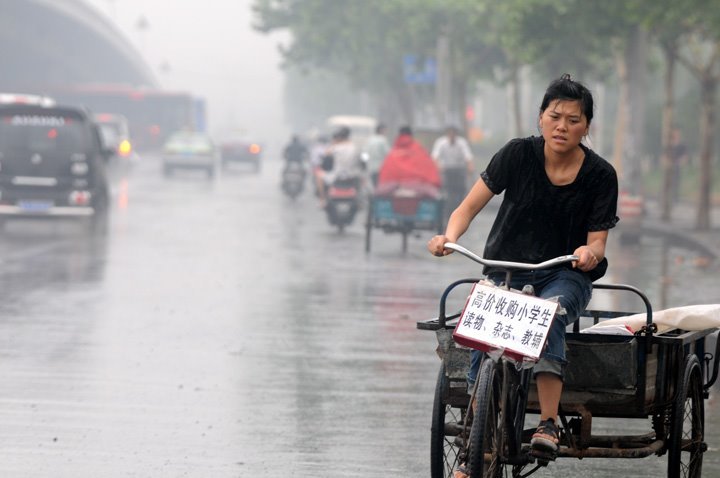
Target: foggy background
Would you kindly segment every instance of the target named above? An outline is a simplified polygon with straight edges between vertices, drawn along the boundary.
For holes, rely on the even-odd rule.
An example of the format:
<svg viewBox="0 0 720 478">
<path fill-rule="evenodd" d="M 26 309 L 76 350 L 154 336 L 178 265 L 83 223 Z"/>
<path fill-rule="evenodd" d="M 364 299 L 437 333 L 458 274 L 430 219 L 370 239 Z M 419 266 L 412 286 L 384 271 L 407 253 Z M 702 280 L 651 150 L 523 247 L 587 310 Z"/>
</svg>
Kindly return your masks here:
<svg viewBox="0 0 720 478">
<path fill-rule="evenodd" d="M 537 134 L 538 106 L 548 82 L 566 72 L 590 86 L 597 104 L 590 137 L 595 150 L 630 174 L 623 191 L 638 207 L 618 211 L 623 218 L 609 237 L 607 282 L 632 284 L 646 293 L 654 309 L 720 302 L 718 134 L 707 113 L 717 112 L 718 91 L 705 91 L 687 65 L 676 62 L 672 96 L 664 93 L 665 58 L 658 39 L 678 39 L 678 55 L 705 54 L 710 78 L 720 79 L 720 4 L 717 0 L 537 0 L 0 0 L 0 91 L 63 95 L 76 86 L 90 112 L 127 112 L 136 155 L 107 159 L 109 206 L 104 227 L 52 217 L 35 208 L 25 217 L 0 217 L 0 478 L 63 478 L 149 476 L 154 478 L 325 477 L 429 476 L 433 399 L 440 365 L 435 334 L 417 329 L 417 322 L 435 317 L 444 286 L 462 277 L 478 277 L 482 269 L 458 254 L 441 259 L 429 255 L 425 245 L 435 230 L 415 230 L 407 235 L 368 228 L 371 208 L 366 201 L 344 230 L 335 226 L 318 203 L 310 174 L 297 197 L 283 191 L 280 149 L 295 131 L 311 146 L 331 114 L 364 115 L 387 122 L 390 141 L 401 124 L 411 124 L 424 145 L 438 136 L 449 122 L 459 126 L 471 142 L 479 173 L 496 150 L 512 137 Z M 226 129 L 241 129 L 268 147 L 255 164 L 226 164 L 211 170 L 169 170 L 162 140 L 174 131 L 206 126 L 220 146 Z M 560 460 L 533 477 L 642 478 L 666 476 L 667 455 L 640 460 Z M 678 196 L 667 195 L 662 130 L 672 122 L 681 129 L 690 160 L 681 166 Z M 716 384 L 706 405 L 704 477 L 720 476 L 720 406 Z M 497 199 L 462 237 L 463 244 L 480 253 L 494 219 Z M 6 154 L 1 160 L 0 203 L 11 201 L 12 164 L 33 165 L 33 156 Z M 597 294 L 597 309 L 637 312 L 645 309 L 639 299 Z M 600 434 L 616 434 L 630 427 L 647 434 L 650 419 L 609 424 L 597 419 Z M 100 86 L 100 99 L 123 101 L 91 104 L 85 86 Z M 671 218 L 661 218 L 660 201 L 673 197 Z M 665 122 L 665 100 L 674 99 L 674 120 Z M 459 290 L 450 307 L 458 311 L 466 297 Z M 115 38 L 114 23 L 133 50 Z"/>
<path fill-rule="evenodd" d="M 187 91 L 207 99 L 208 130 L 217 136 L 231 129 L 242 129 L 258 138 L 271 142 L 284 138 L 288 134 L 283 111 L 283 76 L 280 70 L 280 57 L 277 46 L 283 34 L 264 35 L 252 30 L 252 0 L 149 0 L 84 0 L 117 25 L 124 35 L 139 51 L 154 73 L 161 87 L 172 90 Z"/>
</svg>

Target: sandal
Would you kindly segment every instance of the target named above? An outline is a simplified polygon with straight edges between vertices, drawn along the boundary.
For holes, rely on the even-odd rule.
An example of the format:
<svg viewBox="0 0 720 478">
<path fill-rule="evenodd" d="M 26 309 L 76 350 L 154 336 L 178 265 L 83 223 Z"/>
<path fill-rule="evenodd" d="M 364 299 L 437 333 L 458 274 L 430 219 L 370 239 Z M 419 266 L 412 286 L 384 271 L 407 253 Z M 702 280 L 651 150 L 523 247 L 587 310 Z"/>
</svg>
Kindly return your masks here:
<svg viewBox="0 0 720 478">
<path fill-rule="evenodd" d="M 559 436 L 559 430 L 555 423 L 554 419 L 551 418 L 541 421 L 531 439 L 531 445 L 534 450 L 549 452 L 555 452 L 558 450 Z"/>
<path fill-rule="evenodd" d="M 453 478 L 469 478 L 469 472 L 466 468 L 464 464 L 460 464 L 454 472 L 453 474 Z"/>
</svg>

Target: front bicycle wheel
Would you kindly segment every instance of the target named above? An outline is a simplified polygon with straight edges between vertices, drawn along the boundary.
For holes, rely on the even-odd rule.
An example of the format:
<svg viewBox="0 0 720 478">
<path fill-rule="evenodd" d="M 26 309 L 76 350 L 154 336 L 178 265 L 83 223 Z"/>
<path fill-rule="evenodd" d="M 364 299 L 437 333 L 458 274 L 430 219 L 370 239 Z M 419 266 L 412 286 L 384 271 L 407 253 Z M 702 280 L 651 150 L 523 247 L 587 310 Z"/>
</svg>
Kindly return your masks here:
<svg viewBox="0 0 720 478">
<path fill-rule="evenodd" d="M 502 366 L 492 360 L 484 360 L 477 378 L 476 405 L 474 411 L 468 446 L 468 465 L 470 478 L 503 478 L 506 465 L 501 459 L 506 454 L 503 449 L 506 442 L 503 438 L 504 429 L 502 412 L 500 406 L 502 395 Z"/>
<path fill-rule="evenodd" d="M 431 428 L 431 478 L 452 478 L 454 471 L 460 463 L 460 457 L 463 431 L 464 415 L 462 409 L 455 407 L 449 402 L 450 390 L 450 382 L 444 371 L 444 362 L 440 367 L 436 385 Z"/>
</svg>

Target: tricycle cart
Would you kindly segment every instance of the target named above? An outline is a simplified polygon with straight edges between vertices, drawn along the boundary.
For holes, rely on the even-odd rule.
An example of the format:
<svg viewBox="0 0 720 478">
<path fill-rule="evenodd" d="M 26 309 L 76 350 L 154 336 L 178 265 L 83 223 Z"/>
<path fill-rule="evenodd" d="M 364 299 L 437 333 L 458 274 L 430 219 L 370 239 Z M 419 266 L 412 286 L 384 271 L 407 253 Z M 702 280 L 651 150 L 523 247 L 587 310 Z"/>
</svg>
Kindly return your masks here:
<svg viewBox="0 0 720 478">
<path fill-rule="evenodd" d="M 525 414 L 540 413 L 531 369 L 520 367 L 506 356 L 483 359 L 474 390 L 468 390 L 467 380 L 471 349 L 457 344 L 452 335 L 462 313 L 448 315 L 445 308 L 448 295 L 462 285 L 478 283 L 478 278 L 457 280 L 447 287 L 440 298 L 439 317 L 416 323 L 419 329 L 436 331 L 441 361 L 435 392 L 431 431 L 431 477 L 450 478 L 459 465 L 463 464 L 471 477 L 526 477 L 558 457 L 591 458 L 642 458 L 652 455 L 667 456 L 667 477 L 701 477 L 703 453 L 707 450 L 704 429 L 704 401 L 717 377 L 720 340 L 710 354 L 706 349 L 706 337 L 718 330 L 689 331 L 676 329 L 657 334 L 650 302 L 640 290 L 628 285 L 595 284 L 593 288 L 635 294 L 644 302 L 647 320 L 644 327 L 632 335 L 615 335 L 580 333 L 579 321 L 597 323 L 605 319 L 632 315 L 628 312 L 587 310 L 567 333 L 568 363 L 560 406 L 561 433 L 559 451 L 553 456 L 538 454 L 530 448 L 530 439 L 535 428 L 525 429 Z M 644 433 L 633 435 L 612 434 L 600 435 L 593 432 L 593 419 L 599 417 L 619 419 L 618 424 L 629 419 L 648 419 L 648 428 Z"/>
<path fill-rule="evenodd" d="M 423 230 L 429 230 L 439 234 L 443 233 L 443 199 L 438 190 L 430 186 L 418 183 L 409 184 L 393 184 L 381 186 L 370 196 L 366 226 L 365 251 L 369 252 L 371 248 L 372 229 L 380 229 L 386 233 L 400 233 L 402 237 L 402 251 L 407 252 L 408 237 L 411 233 Z"/>
</svg>

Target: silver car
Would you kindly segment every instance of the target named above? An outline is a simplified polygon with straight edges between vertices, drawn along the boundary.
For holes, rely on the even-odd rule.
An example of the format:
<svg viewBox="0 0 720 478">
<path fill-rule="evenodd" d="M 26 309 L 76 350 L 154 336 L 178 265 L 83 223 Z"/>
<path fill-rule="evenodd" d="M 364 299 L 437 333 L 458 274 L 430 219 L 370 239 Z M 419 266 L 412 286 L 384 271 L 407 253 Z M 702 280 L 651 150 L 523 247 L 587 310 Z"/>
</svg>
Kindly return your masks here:
<svg viewBox="0 0 720 478">
<path fill-rule="evenodd" d="M 163 148 L 163 171 L 165 176 L 169 176 L 177 169 L 198 169 L 205 170 L 209 178 L 214 178 L 218 167 L 219 155 L 217 148 L 208 134 L 201 132 L 181 131 L 171 135 L 166 142 Z"/>
</svg>

